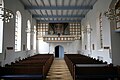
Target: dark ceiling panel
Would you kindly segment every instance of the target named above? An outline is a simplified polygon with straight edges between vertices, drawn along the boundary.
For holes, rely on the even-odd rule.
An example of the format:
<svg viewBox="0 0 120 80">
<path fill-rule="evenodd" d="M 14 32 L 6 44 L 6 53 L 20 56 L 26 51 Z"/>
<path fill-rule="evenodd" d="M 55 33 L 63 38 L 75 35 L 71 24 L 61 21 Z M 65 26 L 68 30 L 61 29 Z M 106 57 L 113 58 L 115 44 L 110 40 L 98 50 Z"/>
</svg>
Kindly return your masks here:
<svg viewBox="0 0 120 80">
<path fill-rule="evenodd" d="M 85 9 L 89 9 L 89 10 L 93 9 L 93 6 L 88 6 L 90 5 L 86 6 L 25 6 L 25 9 L 28 10 L 33 10 L 31 9 L 38 10 L 36 9 L 43 10 L 41 9 L 46 10 L 67 10 L 65 9 L 69 10 L 67 9 L 72 10 L 77 9 L 78 10 Z"/>
<path fill-rule="evenodd" d="M 71 15 L 73 16 L 69 15 L 33 15 L 33 18 L 38 18 L 36 17 L 43 18 L 84 18 L 86 16 L 84 15 Z"/>
</svg>

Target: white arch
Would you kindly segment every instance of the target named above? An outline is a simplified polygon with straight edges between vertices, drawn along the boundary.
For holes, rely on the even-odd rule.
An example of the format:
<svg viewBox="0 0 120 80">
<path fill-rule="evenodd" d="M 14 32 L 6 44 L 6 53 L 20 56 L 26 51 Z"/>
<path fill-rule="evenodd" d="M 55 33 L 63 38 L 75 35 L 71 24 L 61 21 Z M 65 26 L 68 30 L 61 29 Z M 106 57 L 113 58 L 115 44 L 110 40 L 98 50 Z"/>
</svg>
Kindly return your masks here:
<svg viewBox="0 0 120 80">
<path fill-rule="evenodd" d="M 64 58 L 64 47 L 60 45 L 56 45 L 58 46 L 54 46 L 56 47 L 54 48 L 59 47 L 59 52 L 58 57 L 62 59 Z M 56 56 L 56 51 L 55 54 Z"/>
</svg>

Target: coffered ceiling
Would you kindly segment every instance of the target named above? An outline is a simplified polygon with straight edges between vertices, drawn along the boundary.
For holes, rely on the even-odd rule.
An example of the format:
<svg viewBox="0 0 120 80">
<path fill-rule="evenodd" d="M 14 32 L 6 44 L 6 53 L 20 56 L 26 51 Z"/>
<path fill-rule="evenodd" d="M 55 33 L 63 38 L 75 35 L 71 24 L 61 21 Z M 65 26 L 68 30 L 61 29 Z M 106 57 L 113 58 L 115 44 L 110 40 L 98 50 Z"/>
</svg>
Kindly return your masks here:
<svg viewBox="0 0 120 80">
<path fill-rule="evenodd" d="M 80 22 L 85 16 L 89 11 L 93 9 L 93 5 L 95 4 L 97 0 L 20 0 L 23 4 L 25 9 L 29 11 L 32 15 L 32 17 L 36 19 L 37 21 L 44 22 L 54 23 L 67 22 Z"/>
</svg>

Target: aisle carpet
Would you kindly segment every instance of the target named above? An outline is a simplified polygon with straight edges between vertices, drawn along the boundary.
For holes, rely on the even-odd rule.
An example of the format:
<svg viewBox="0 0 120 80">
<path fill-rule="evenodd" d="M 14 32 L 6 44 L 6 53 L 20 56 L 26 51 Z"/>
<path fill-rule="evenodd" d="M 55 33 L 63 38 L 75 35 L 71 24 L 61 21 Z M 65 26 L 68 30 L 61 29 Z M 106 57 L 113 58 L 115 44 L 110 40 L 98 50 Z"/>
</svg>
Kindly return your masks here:
<svg viewBox="0 0 120 80">
<path fill-rule="evenodd" d="M 68 68 L 64 60 L 65 59 L 54 59 L 53 63 L 52 64 L 50 69 L 46 78 L 46 80 L 73 80 Z"/>
</svg>

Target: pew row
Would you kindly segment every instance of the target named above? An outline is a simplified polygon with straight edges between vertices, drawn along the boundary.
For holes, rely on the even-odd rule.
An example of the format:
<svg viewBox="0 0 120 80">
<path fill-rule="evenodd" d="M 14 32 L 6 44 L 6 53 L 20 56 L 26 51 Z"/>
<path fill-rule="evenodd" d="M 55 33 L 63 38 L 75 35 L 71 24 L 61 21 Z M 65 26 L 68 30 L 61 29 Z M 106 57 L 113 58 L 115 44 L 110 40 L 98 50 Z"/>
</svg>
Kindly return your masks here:
<svg viewBox="0 0 120 80">
<path fill-rule="evenodd" d="M 36 80 L 36 79 L 43 80 L 45 79 L 48 72 L 52 63 L 54 58 L 53 54 L 39 54 L 28 58 L 24 60 L 18 61 L 20 62 L 13 63 L 10 65 L 6 65 L 5 67 L 1 67 L 0 70 L 1 68 L 0 72 L 1 70 L 0 75 L 0 79 L 6 79 L 4 80 L 8 79 L 12 79 L 17 80 L 21 79 L 19 80 L 23 79 L 21 80 L 26 79 L 24 80 L 28 79 L 31 80 L 35 79 Z"/>
<path fill-rule="evenodd" d="M 100 79 L 105 80 L 113 80 L 115 79 L 120 80 L 119 78 L 120 76 L 120 70 L 118 66 L 110 66 L 105 62 L 100 61 L 93 59 L 89 57 L 83 56 L 85 55 L 77 54 L 65 54 L 64 58 L 69 69 L 72 76 L 74 80 L 102 80 Z"/>
</svg>

